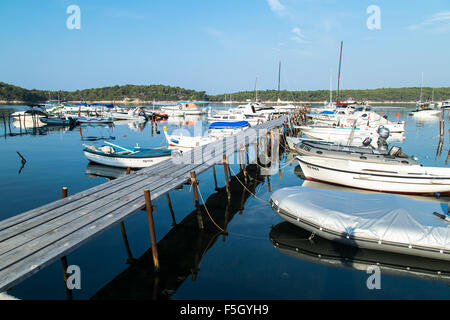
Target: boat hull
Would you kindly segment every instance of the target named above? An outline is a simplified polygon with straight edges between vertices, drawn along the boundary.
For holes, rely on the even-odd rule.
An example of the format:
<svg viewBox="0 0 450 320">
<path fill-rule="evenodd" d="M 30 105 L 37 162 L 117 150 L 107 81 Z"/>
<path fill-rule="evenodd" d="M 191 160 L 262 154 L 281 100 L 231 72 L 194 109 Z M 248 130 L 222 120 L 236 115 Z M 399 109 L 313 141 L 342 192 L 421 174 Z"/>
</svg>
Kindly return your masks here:
<svg viewBox="0 0 450 320">
<path fill-rule="evenodd" d="M 392 198 L 373 198 L 375 195 L 353 194 L 349 204 L 348 196 L 344 196 L 345 191 L 329 191 L 321 193 L 304 187 L 280 189 L 271 196 L 272 207 L 282 219 L 323 238 L 351 246 L 366 249 L 377 250 L 441 260 L 450 261 L 450 244 L 445 237 L 446 221 L 441 221 L 432 214 L 433 211 L 443 212 L 439 203 L 432 203 L 422 204 L 418 201 L 408 199 L 411 203 L 404 203 L 410 208 L 416 206 L 415 212 L 410 212 L 406 210 Z M 382 201 L 393 202 L 384 212 L 380 212 L 380 206 L 384 206 Z M 429 216 L 419 217 L 423 214 L 427 214 L 430 208 Z M 328 204 L 324 204 L 324 199 L 329 199 Z M 343 208 L 347 208 L 344 212 Z"/>
<path fill-rule="evenodd" d="M 375 165 L 359 163 L 357 168 L 352 168 L 352 165 L 359 162 L 353 161 L 333 159 L 324 159 L 308 157 L 297 157 L 304 175 L 307 180 L 319 181 L 356 188 L 374 191 L 393 193 L 418 194 L 450 193 L 450 170 L 447 168 L 436 168 L 448 172 L 446 175 L 434 176 L 427 174 L 411 174 L 403 173 L 397 168 L 401 166 L 387 164 L 381 166 L 378 171 Z M 421 172 L 424 167 L 404 165 L 405 169 L 414 167 L 417 172 Z M 344 162 L 348 162 L 348 165 L 335 166 Z M 333 161 L 333 165 L 329 164 Z"/>
<path fill-rule="evenodd" d="M 171 158 L 171 156 L 166 156 L 143 158 L 126 158 L 122 157 L 106 156 L 86 151 L 84 151 L 86 158 L 92 162 L 104 165 L 115 167 L 126 168 L 130 167 L 131 168 L 143 168 L 148 167 L 163 161 Z"/>
</svg>

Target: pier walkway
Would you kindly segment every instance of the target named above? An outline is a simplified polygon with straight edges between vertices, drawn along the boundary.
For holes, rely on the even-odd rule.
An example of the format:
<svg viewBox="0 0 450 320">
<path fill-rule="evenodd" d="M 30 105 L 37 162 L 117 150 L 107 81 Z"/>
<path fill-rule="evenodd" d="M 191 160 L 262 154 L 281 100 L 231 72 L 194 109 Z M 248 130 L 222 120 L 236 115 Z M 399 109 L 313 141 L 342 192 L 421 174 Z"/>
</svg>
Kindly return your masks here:
<svg viewBox="0 0 450 320">
<path fill-rule="evenodd" d="M 0 292 L 7 290 L 56 260 L 64 257 L 69 253 L 96 236 L 135 213 L 145 208 L 146 204 L 143 190 L 149 190 L 151 199 L 154 200 L 188 181 L 191 177 L 192 170 L 197 175 L 205 171 L 213 165 L 222 163 L 224 154 L 228 157 L 232 156 L 244 146 L 248 145 L 260 137 L 259 133 L 281 126 L 288 116 L 284 116 L 253 127 L 230 137 L 224 138 L 195 149 L 184 152 L 180 155 L 122 177 L 97 186 L 54 202 L 7 219 L 0 222 Z"/>
</svg>

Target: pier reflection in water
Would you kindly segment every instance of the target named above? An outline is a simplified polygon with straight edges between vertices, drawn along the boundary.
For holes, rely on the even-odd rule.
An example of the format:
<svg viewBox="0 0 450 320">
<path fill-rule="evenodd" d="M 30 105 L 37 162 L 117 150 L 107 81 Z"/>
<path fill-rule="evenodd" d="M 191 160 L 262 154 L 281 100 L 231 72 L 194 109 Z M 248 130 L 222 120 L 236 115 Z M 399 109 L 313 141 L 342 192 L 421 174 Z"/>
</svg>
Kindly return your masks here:
<svg viewBox="0 0 450 320">
<path fill-rule="evenodd" d="M 450 265 L 447 261 L 428 259 L 414 256 L 410 256 L 387 252 L 366 249 L 362 249 L 345 245 L 316 236 L 308 240 L 312 233 L 287 222 L 283 222 L 271 228 L 269 237 L 272 243 L 281 253 L 294 258 L 305 261 L 333 267 L 355 270 L 366 272 L 369 266 L 379 266 L 382 275 L 387 275 L 404 276 L 431 281 L 438 281 L 450 285 Z"/>
<path fill-rule="evenodd" d="M 231 177 L 229 185 L 231 198 L 227 201 L 226 187 L 217 188 L 215 193 L 208 197 L 205 204 L 199 206 L 200 212 L 195 210 L 174 226 L 157 244 L 161 271 L 155 273 L 153 258 L 151 249 L 147 250 L 141 257 L 132 260 L 130 267 L 97 292 L 91 299 L 169 299 L 189 276 L 194 281 L 200 271 L 200 264 L 203 257 L 220 237 L 225 242 L 227 226 L 236 214 L 242 212 L 246 201 L 263 179 L 260 175 L 260 169 L 255 165 L 249 165 L 246 169 L 247 176 L 243 171 Z M 108 172 L 109 177 L 117 173 Z M 218 226 L 225 231 L 220 230 Z"/>
</svg>

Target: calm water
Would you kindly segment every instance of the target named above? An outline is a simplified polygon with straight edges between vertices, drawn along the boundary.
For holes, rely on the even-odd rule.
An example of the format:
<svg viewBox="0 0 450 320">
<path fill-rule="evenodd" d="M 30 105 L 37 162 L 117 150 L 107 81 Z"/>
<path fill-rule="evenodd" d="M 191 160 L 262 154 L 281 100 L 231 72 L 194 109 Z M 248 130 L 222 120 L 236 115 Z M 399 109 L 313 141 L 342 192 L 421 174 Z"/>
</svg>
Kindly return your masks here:
<svg viewBox="0 0 450 320">
<path fill-rule="evenodd" d="M 205 232 L 198 231 L 192 195 L 189 186 L 170 192 L 177 225 L 173 227 L 169 208 L 165 197 L 156 200 L 155 222 L 161 266 L 161 271 L 157 277 L 153 272 L 149 236 L 146 214 L 142 211 L 124 221 L 134 264 L 127 264 L 128 256 L 119 224 L 67 255 L 68 263 L 81 267 L 82 288 L 73 292 L 74 299 L 142 298 L 201 299 L 435 299 L 450 297 L 449 281 L 437 278 L 428 278 L 409 272 L 382 272 L 381 290 L 369 290 L 366 285 L 367 277 L 364 261 L 371 253 L 340 246 L 318 238 L 313 244 L 300 240 L 309 237 L 305 232 L 283 222 L 267 203 L 272 192 L 282 187 L 302 185 L 299 167 L 288 153 L 283 155 L 281 170 L 270 177 L 270 181 L 260 176 L 256 165 L 249 168 L 250 179 L 246 184 L 237 164 L 231 166 L 233 175 L 239 175 L 231 181 L 232 199 L 230 206 L 225 206 L 224 175 L 221 166 L 216 166 L 218 190 L 214 191 L 214 181 L 211 169 L 199 176 L 201 192 L 211 215 L 220 226 L 228 223 L 226 238 L 209 221 L 205 221 Z M 39 135 L 5 136 L 3 123 L 0 117 L 0 153 L 2 165 L 0 169 L 0 220 L 4 219 L 61 198 L 61 187 L 67 186 L 72 194 L 107 181 L 109 177 L 124 174 L 123 170 L 106 170 L 100 166 L 89 165 L 82 152 L 83 143 L 94 144 L 93 137 L 103 137 L 118 145 L 156 147 L 166 145 L 162 128 L 166 125 L 169 133 L 178 130 L 198 131 L 208 126 L 203 118 L 170 119 L 159 124 L 153 131 L 152 126 L 130 122 L 117 123 L 112 127 L 88 127 L 69 129 L 42 129 Z M 376 108 L 394 121 L 399 111 L 399 120 L 407 120 L 405 140 L 394 144 L 400 145 L 405 153 L 417 156 L 423 165 L 444 167 L 449 150 L 447 129 L 442 151 L 438 156 L 439 120 L 417 121 L 408 115 L 408 108 Z M 9 294 L 22 299 L 67 299 L 60 262 L 56 261 L 10 290 Z M 430 266 L 428 261 L 405 258 L 406 263 L 422 269 Z M 393 264 L 393 257 L 382 253 L 375 253 L 375 259 L 383 264 Z M 0 106 L 0 112 L 7 113 L 24 108 L 16 106 Z M 28 160 L 23 169 L 17 150 Z M 241 181 L 255 196 L 251 195 L 242 188 Z M 12 131 L 17 133 L 20 129 L 11 124 Z M 277 248 L 273 245 L 272 240 L 281 245 Z"/>
</svg>

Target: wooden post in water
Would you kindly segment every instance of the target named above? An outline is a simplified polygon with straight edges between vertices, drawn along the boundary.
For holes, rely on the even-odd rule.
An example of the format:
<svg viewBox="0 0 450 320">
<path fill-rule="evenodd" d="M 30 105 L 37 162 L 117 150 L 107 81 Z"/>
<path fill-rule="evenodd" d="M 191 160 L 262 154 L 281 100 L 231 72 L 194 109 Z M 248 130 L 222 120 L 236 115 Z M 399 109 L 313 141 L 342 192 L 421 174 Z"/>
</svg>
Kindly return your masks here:
<svg viewBox="0 0 450 320">
<path fill-rule="evenodd" d="M 199 193 L 198 188 L 198 180 L 196 179 L 196 175 L 195 171 L 191 171 L 190 174 L 191 179 L 191 183 L 193 190 L 194 194 L 195 204 L 197 212 L 197 218 L 200 231 L 204 229 L 204 225 L 200 209 Z"/>
<path fill-rule="evenodd" d="M 213 190 L 217 191 L 218 189 L 216 174 L 215 168 L 215 164 L 213 164 L 212 167 L 213 173 L 214 183 L 215 189 Z"/>
<path fill-rule="evenodd" d="M 155 271 L 158 272 L 159 270 L 159 261 L 158 254 L 157 245 L 154 226 L 153 214 L 154 208 L 151 201 L 150 194 L 150 192 L 147 188 L 144 192 L 145 201 L 146 205 L 146 209 L 149 227 L 151 245 L 153 257 Z"/>
<path fill-rule="evenodd" d="M 11 115 L 8 115 L 8 124 L 10 135 L 11 136 L 12 136 L 11 123 Z"/>
<path fill-rule="evenodd" d="M 126 175 L 129 175 L 131 172 L 131 167 L 127 167 L 126 171 Z"/>
<path fill-rule="evenodd" d="M 21 120 L 21 116 L 19 113 L 19 121 L 20 131 L 20 135 L 22 135 L 22 125 Z"/>
<path fill-rule="evenodd" d="M 171 202 L 171 200 L 168 193 L 166 193 L 166 197 L 168 204 L 172 219 L 172 226 L 175 226 L 176 224 L 176 222 L 173 208 Z"/>
<path fill-rule="evenodd" d="M 3 116 L 4 128 L 4 136 L 6 140 L 7 131 L 6 124 L 6 122 L 5 116 L 3 113 L 2 118 Z"/>
<path fill-rule="evenodd" d="M 228 201 L 230 201 L 231 197 L 229 186 L 228 173 L 227 158 L 225 154 L 223 156 L 223 161 L 224 171 L 225 181 L 227 196 Z"/>
<path fill-rule="evenodd" d="M 126 232 L 125 226 L 123 221 L 121 221 L 120 224 L 121 233 L 123 238 L 128 257 L 127 262 L 129 264 L 133 263 L 135 259 L 133 258 L 131 250 L 129 244 Z"/>
</svg>

